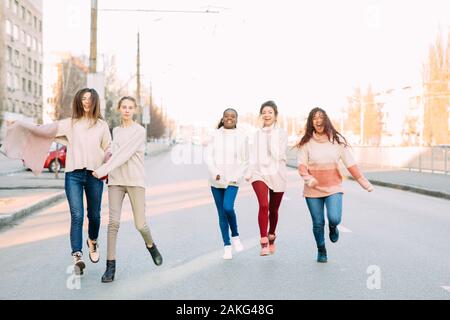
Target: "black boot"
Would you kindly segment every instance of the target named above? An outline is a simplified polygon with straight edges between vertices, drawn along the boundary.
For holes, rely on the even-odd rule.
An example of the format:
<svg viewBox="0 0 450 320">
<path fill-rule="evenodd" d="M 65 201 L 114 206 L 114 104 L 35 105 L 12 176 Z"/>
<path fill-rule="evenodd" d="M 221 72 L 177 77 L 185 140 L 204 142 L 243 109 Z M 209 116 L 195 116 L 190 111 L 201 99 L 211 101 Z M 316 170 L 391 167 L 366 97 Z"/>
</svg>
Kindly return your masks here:
<svg viewBox="0 0 450 320">
<path fill-rule="evenodd" d="M 152 244 L 154 245 L 150 248 L 147 246 L 146 246 L 148 251 L 149 251 L 155 264 L 155 265 L 159 266 L 163 263 L 163 259 L 157 248 L 156 244 Z"/>
<path fill-rule="evenodd" d="M 116 268 L 116 260 L 107 260 L 106 265 L 106 270 L 103 276 L 102 277 L 102 282 L 105 283 L 111 282 L 114 281 L 115 272 Z"/>
<path fill-rule="evenodd" d="M 319 246 L 318 249 L 317 262 L 322 263 L 326 263 L 327 261 L 327 254 L 326 247 L 324 246 Z"/>
</svg>

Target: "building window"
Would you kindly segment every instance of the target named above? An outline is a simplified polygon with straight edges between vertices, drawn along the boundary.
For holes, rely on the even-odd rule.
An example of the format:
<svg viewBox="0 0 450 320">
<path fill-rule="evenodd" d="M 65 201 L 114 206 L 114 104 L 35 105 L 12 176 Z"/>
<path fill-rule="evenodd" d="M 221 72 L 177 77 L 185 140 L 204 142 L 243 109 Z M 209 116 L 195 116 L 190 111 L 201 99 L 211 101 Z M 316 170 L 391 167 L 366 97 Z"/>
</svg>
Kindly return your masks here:
<svg viewBox="0 0 450 320">
<path fill-rule="evenodd" d="M 37 43 L 36 38 L 33 37 L 32 40 L 32 50 L 35 51 L 37 50 Z"/>
<path fill-rule="evenodd" d="M 41 54 L 42 54 L 42 45 L 39 41 L 38 43 L 38 53 Z"/>
<path fill-rule="evenodd" d="M 22 29 L 21 32 L 21 42 L 24 44 L 26 44 L 26 35 L 24 31 Z"/>
<path fill-rule="evenodd" d="M 34 72 L 36 75 L 38 71 L 37 66 L 37 61 L 34 61 Z"/>
<path fill-rule="evenodd" d="M 43 93 L 43 88 L 41 84 L 39 87 L 39 97 L 42 97 Z"/>
<path fill-rule="evenodd" d="M 6 61 L 12 61 L 12 48 L 9 46 L 7 46 L 6 53 Z"/>
<path fill-rule="evenodd" d="M 12 0 L 8 0 L 4 1 L 6 2 L 6 8 L 9 8 L 7 9 L 11 8 L 11 4 Z"/>
<path fill-rule="evenodd" d="M 15 50 L 14 53 L 14 63 L 13 61 L 14 66 L 19 67 L 20 67 L 20 52 L 17 50 Z"/>
<path fill-rule="evenodd" d="M 21 6 L 21 17 L 24 21 L 26 18 L 26 10 L 24 6 Z"/>
<path fill-rule="evenodd" d="M 26 79 L 24 78 L 22 78 L 22 91 L 25 92 L 26 92 Z"/>
<path fill-rule="evenodd" d="M 32 81 L 30 80 L 28 80 L 28 93 L 31 93 L 32 91 Z"/>
<path fill-rule="evenodd" d="M 39 66 L 39 74 L 42 75 L 43 67 L 42 63 L 40 63 Z"/>
<path fill-rule="evenodd" d="M 37 92 L 37 88 L 38 88 L 36 83 L 34 83 L 34 96 L 37 96 L 38 90 Z"/>
<path fill-rule="evenodd" d="M 38 21 L 36 16 L 34 16 L 34 27 L 37 31 L 38 29 L 38 22 L 36 21 Z"/>
<path fill-rule="evenodd" d="M 31 46 L 31 37 L 28 33 L 26 36 L 26 44 L 27 48 L 30 48 Z"/>
<path fill-rule="evenodd" d="M 6 20 L 5 23 L 5 30 L 7 35 L 12 35 L 12 25 L 10 21 L 8 20 Z"/>
<path fill-rule="evenodd" d="M 6 82 L 7 88 L 12 88 L 13 86 L 12 74 L 9 72 L 7 72 Z"/>
<path fill-rule="evenodd" d="M 39 32 L 42 33 L 42 22 L 43 21 L 39 20 Z"/>
<path fill-rule="evenodd" d="M 14 77 L 14 87 L 16 90 L 20 90 L 20 77 L 16 74 Z"/>
<path fill-rule="evenodd" d="M 31 58 L 28 58 L 28 71 L 30 71 L 31 73 L 32 67 L 32 62 Z"/>
<path fill-rule="evenodd" d="M 27 13 L 26 22 L 29 24 L 31 24 L 32 16 L 31 12 L 28 10 L 27 9 Z"/>
<path fill-rule="evenodd" d="M 13 10 L 14 14 L 16 14 L 17 16 L 19 9 L 18 11 L 19 5 L 18 1 L 15 1 L 14 3 Z"/>
<path fill-rule="evenodd" d="M 13 36 L 15 40 L 19 40 L 19 36 L 20 32 L 19 31 L 19 27 L 16 25 L 14 25 L 13 30 Z"/>
</svg>

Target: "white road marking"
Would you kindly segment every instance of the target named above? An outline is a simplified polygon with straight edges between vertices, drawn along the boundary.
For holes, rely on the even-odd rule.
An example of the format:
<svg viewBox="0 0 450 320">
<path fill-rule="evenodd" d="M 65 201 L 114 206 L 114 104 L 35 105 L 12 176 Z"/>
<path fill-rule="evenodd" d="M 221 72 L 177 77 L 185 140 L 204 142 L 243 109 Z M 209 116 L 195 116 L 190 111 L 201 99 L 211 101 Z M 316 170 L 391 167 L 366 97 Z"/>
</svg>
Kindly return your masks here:
<svg viewBox="0 0 450 320">
<path fill-rule="evenodd" d="M 339 231 L 343 232 L 344 233 L 351 233 L 353 232 L 349 229 L 341 225 L 338 226 Z"/>
</svg>

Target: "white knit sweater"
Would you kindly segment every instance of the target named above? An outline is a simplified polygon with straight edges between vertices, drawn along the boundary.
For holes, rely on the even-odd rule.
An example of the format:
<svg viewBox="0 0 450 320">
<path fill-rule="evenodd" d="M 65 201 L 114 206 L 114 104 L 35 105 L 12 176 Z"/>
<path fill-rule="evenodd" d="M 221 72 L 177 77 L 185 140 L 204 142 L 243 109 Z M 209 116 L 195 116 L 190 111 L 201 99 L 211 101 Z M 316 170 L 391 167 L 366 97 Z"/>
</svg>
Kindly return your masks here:
<svg viewBox="0 0 450 320">
<path fill-rule="evenodd" d="M 248 137 L 239 129 L 226 129 L 222 127 L 222 128 L 215 130 L 210 139 L 207 147 L 205 160 L 208 166 L 209 174 L 209 181 L 211 186 L 218 188 L 226 188 L 230 185 L 239 186 L 248 168 L 249 156 Z M 220 181 L 216 180 L 217 175 L 220 175 Z"/>
<path fill-rule="evenodd" d="M 262 128 L 256 131 L 250 153 L 250 166 L 249 171 L 246 177 L 252 183 L 256 181 L 263 181 L 269 188 L 275 192 L 285 192 L 287 185 L 286 175 L 287 149 L 288 138 L 287 133 L 283 128 L 273 126 Z"/>
</svg>

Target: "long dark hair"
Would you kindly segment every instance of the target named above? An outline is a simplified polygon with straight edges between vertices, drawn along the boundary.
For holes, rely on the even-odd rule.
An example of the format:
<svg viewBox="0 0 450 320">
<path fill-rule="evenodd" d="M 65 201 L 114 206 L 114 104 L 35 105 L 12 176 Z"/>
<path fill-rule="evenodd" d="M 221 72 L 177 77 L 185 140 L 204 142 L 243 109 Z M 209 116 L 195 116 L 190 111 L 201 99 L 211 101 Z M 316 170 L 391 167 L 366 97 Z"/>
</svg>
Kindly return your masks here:
<svg viewBox="0 0 450 320">
<path fill-rule="evenodd" d="M 319 108 L 315 108 L 310 111 L 307 121 L 304 135 L 300 141 L 295 147 L 299 148 L 307 143 L 308 143 L 313 136 L 314 131 L 313 122 L 314 115 L 319 112 L 323 114 L 324 118 L 324 131 L 327 136 L 329 141 L 333 143 L 337 142 L 337 143 L 345 146 L 349 146 L 347 141 L 334 127 L 327 114 L 323 109 Z"/>
<path fill-rule="evenodd" d="M 72 109 L 72 119 L 80 119 L 84 117 L 84 111 L 82 102 L 82 98 L 85 93 L 91 93 L 91 107 L 88 114 L 88 118 L 93 121 L 94 126 L 97 122 L 99 118 L 100 119 L 104 120 L 100 112 L 100 99 L 98 94 L 96 90 L 91 88 L 85 88 L 78 91 L 75 96 L 73 100 Z"/>
<path fill-rule="evenodd" d="M 223 115 L 223 117 L 222 117 L 219 122 L 217 126 L 217 129 L 219 129 L 224 126 L 223 119 L 223 118 L 224 117 L 226 112 L 231 111 L 235 113 L 236 115 L 236 119 L 238 118 L 238 114 L 236 110 L 232 108 L 226 108 L 228 109 L 224 110 Z"/>
</svg>

